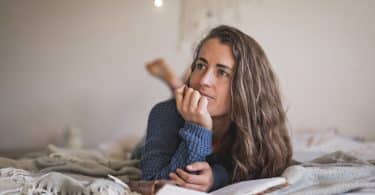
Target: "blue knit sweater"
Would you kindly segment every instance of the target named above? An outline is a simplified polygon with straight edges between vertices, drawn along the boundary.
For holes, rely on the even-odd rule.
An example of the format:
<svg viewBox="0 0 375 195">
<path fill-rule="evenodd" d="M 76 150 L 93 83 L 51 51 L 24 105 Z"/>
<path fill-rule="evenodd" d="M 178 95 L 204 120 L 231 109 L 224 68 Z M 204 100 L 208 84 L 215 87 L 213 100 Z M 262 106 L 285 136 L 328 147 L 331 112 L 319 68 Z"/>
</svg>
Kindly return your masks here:
<svg viewBox="0 0 375 195">
<path fill-rule="evenodd" d="M 217 155 L 213 153 L 212 142 L 213 132 L 199 125 L 185 121 L 178 112 L 176 107 L 175 98 L 158 104 L 153 107 L 149 116 L 147 130 L 146 140 L 141 160 L 141 167 L 143 174 L 143 179 L 147 180 L 162 179 L 169 179 L 169 173 L 175 172 L 177 168 L 185 169 L 186 166 L 192 163 L 200 161 L 205 161 L 209 163 L 212 169 L 214 178 L 214 184 L 211 190 L 214 190 L 228 184 L 231 176 L 231 167 L 230 153 L 227 158 L 221 158 Z"/>
</svg>

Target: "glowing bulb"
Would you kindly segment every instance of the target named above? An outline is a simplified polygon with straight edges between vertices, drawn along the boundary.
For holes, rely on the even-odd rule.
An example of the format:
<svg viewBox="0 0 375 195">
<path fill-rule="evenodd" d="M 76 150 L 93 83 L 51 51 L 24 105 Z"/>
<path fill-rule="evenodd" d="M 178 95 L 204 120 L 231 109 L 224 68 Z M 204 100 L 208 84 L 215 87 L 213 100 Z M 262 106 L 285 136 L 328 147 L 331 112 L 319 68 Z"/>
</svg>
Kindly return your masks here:
<svg viewBox="0 0 375 195">
<path fill-rule="evenodd" d="M 163 0 L 154 0 L 154 6 L 157 7 L 161 7 L 163 4 Z"/>
</svg>

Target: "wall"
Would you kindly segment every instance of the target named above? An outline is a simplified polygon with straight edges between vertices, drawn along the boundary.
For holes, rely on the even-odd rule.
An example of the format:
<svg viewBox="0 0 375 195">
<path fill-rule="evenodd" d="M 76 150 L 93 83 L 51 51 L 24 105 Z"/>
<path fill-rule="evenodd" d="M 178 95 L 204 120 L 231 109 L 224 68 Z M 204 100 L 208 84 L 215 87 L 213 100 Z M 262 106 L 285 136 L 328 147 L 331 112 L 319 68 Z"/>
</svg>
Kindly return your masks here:
<svg viewBox="0 0 375 195">
<path fill-rule="evenodd" d="M 20 149 L 42 147 L 49 143 L 62 144 L 66 128 L 70 126 L 82 129 L 85 146 L 94 146 L 98 143 L 111 140 L 122 139 L 127 140 L 126 144 L 131 145 L 143 134 L 146 127 L 148 112 L 156 102 L 171 97 L 168 89 L 160 82 L 148 75 L 144 68 L 144 63 L 158 56 L 164 57 L 178 73 L 182 73 L 191 59 L 191 50 L 178 48 L 180 8 L 181 1 L 168 0 L 161 9 L 154 8 L 151 1 L 122 0 L 102 1 L 97 0 L 63 1 L 33 0 L 6 0 L 0 3 L 0 150 Z M 372 75 L 375 70 L 375 20 L 375 1 L 368 0 L 354 1 L 343 0 L 317 1 L 264 1 L 251 1 L 241 9 L 241 22 L 231 24 L 239 27 L 259 41 L 266 51 L 279 77 L 288 110 L 289 121 L 293 130 L 306 128 L 321 129 L 336 127 L 346 134 L 362 136 L 375 140 L 374 122 L 375 108 L 373 101 L 375 97 L 374 86 L 375 80 Z"/>
</svg>

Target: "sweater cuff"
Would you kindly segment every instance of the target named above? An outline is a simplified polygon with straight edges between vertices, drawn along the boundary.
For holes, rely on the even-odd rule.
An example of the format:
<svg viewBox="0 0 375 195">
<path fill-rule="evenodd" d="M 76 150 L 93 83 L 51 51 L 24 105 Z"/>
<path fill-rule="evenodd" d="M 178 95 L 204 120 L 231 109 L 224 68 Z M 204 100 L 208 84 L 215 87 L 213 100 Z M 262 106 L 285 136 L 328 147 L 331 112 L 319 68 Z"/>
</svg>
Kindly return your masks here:
<svg viewBox="0 0 375 195">
<path fill-rule="evenodd" d="M 180 130 L 179 134 L 183 140 L 185 140 L 188 145 L 190 151 L 193 151 L 198 152 L 205 157 L 205 155 L 208 155 L 212 153 L 212 140 L 213 132 L 208 129 L 194 123 L 189 122 L 185 122 L 184 127 Z"/>
<path fill-rule="evenodd" d="M 212 139 L 213 132 L 210 130 L 206 128 L 195 123 L 189 122 L 185 122 L 183 130 L 184 129 L 185 129 L 189 131 L 189 133 L 199 138 L 210 138 L 211 141 Z"/>
</svg>

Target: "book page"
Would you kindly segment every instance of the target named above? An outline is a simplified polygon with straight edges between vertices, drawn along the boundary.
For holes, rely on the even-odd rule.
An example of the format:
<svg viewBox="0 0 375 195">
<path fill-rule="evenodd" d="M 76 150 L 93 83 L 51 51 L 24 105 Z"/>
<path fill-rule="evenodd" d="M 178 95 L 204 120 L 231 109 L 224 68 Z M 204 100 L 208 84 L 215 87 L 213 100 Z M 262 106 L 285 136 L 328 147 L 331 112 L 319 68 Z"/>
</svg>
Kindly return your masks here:
<svg viewBox="0 0 375 195">
<path fill-rule="evenodd" d="M 157 193 L 157 195 L 191 195 L 208 195 L 210 194 L 206 193 L 189 189 L 176 186 L 168 184 L 167 184 L 161 188 Z"/>
<path fill-rule="evenodd" d="M 209 194 L 216 195 L 226 195 L 230 194 L 237 195 L 246 195 L 255 194 L 263 192 L 272 187 L 282 185 L 287 183 L 286 179 L 283 177 L 275 177 L 273 178 L 257 179 L 253 180 L 245 181 L 229 185 L 212 192 Z"/>
</svg>

